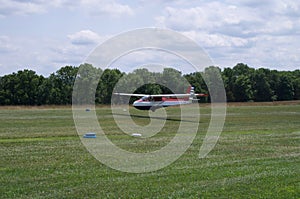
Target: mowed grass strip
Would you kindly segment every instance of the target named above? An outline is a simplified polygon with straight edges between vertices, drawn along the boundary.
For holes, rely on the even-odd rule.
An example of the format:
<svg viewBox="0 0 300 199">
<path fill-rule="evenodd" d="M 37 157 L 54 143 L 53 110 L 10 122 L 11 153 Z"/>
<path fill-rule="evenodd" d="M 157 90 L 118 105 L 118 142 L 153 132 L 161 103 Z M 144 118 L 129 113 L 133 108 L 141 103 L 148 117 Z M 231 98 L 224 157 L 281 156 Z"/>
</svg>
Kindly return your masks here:
<svg viewBox="0 0 300 199">
<path fill-rule="evenodd" d="M 0 198 L 300 198 L 300 105 L 260 106 L 229 106 L 224 129 L 219 140 L 213 151 L 204 159 L 198 158 L 200 147 L 210 120 L 210 107 L 201 107 L 201 117 L 198 134 L 190 148 L 177 161 L 165 168 L 155 172 L 136 174 L 125 173 L 110 169 L 93 158 L 81 143 L 76 131 L 72 117 L 71 108 L 40 109 L 0 109 Z M 156 150 L 168 143 L 176 133 L 180 120 L 178 108 L 167 108 L 168 119 L 162 132 L 150 138 L 144 139 L 134 138 L 121 132 L 114 121 L 111 111 L 108 107 L 97 108 L 97 115 L 100 123 L 108 137 L 117 145 L 127 150 L 138 152 L 144 152 Z M 132 109 L 129 111 L 134 116 L 130 118 L 123 116 L 124 122 L 131 119 L 141 126 L 149 123 L 148 113 Z"/>
<path fill-rule="evenodd" d="M 38 108 L 34 109 L 0 109 L 0 139 L 9 138 L 25 138 L 40 137 L 67 136 L 75 136 L 76 134 L 74 123 L 72 116 L 72 112 L 70 108 L 54 109 L 42 109 Z"/>
</svg>

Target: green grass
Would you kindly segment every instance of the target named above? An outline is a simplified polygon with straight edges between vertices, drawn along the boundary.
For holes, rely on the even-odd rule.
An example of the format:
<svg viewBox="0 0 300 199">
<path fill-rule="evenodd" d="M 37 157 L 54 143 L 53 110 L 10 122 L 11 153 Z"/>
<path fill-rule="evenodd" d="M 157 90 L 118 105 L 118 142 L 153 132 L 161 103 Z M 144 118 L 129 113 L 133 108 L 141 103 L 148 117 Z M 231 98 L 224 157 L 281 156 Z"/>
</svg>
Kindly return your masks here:
<svg viewBox="0 0 300 199">
<path fill-rule="evenodd" d="M 82 144 L 76 132 L 70 108 L 40 109 L 33 108 L 13 109 L 4 108 L 0 109 L 0 198 L 300 198 L 300 104 L 296 105 L 260 106 L 229 106 L 224 129 L 216 146 L 205 159 L 198 159 L 200 147 L 210 120 L 210 108 L 201 106 L 201 118 L 199 131 L 192 145 L 177 161 L 165 168 L 158 171 L 138 174 L 125 173 L 111 169 L 97 161 L 86 149 Z M 127 150 L 138 152 L 143 152 L 156 150 L 168 143 L 173 137 L 180 122 L 179 108 L 167 108 L 168 118 L 165 126 L 161 132 L 151 138 L 143 139 L 133 138 L 121 132 L 113 120 L 110 109 L 106 107 L 97 108 L 97 114 L 101 125 L 108 136 L 115 144 Z M 149 113 L 131 109 L 132 118 L 138 125 L 147 125 L 150 120 L 146 117 Z M 123 116 L 124 122 L 130 118 Z"/>
</svg>

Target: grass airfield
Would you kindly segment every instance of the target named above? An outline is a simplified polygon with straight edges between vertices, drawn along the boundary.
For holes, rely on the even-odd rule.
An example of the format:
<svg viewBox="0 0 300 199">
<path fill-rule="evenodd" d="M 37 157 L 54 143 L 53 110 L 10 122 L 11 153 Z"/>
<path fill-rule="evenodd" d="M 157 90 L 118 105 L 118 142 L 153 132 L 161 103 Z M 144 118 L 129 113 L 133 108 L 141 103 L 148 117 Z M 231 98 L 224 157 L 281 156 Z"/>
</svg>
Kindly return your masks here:
<svg viewBox="0 0 300 199">
<path fill-rule="evenodd" d="M 225 126 L 217 144 L 204 160 L 198 158 L 200 147 L 210 121 L 210 106 L 202 105 L 200 109 L 201 118 L 197 135 L 191 146 L 177 161 L 165 168 L 154 172 L 136 174 L 117 171 L 110 168 L 96 160 L 85 148 L 77 135 L 70 107 L 0 107 L 0 198 L 300 198 L 300 101 L 287 103 L 252 103 L 228 104 Z M 135 138 L 121 132 L 114 121 L 110 107 L 101 106 L 96 109 L 99 122 L 108 137 L 118 146 L 126 150 L 136 152 L 147 152 L 157 150 L 166 145 L 175 134 L 180 122 L 180 108 L 172 107 L 165 109 L 168 115 L 165 126 L 161 132 L 150 138 Z M 121 117 L 125 122 L 130 119 L 143 126 L 149 124 L 148 112 L 131 108 L 130 112 L 133 116 Z"/>
</svg>

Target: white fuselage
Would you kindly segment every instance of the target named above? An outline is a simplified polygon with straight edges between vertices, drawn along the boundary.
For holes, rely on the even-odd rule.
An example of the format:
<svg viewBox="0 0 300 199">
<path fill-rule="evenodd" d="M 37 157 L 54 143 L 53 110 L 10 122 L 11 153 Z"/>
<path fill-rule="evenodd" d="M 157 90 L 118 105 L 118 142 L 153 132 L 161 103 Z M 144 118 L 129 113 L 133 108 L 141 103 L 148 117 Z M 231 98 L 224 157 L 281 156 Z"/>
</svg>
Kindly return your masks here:
<svg viewBox="0 0 300 199">
<path fill-rule="evenodd" d="M 156 101 L 144 101 L 140 99 L 140 100 L 135 101 L 133 104 L 134 107 L 141 110 L 155 110 L 159 108 L 171 106 L 181 105 L 185 104 L 189 104 L 192 103 L 188 100 L 174 100 Z"/>
</svg>

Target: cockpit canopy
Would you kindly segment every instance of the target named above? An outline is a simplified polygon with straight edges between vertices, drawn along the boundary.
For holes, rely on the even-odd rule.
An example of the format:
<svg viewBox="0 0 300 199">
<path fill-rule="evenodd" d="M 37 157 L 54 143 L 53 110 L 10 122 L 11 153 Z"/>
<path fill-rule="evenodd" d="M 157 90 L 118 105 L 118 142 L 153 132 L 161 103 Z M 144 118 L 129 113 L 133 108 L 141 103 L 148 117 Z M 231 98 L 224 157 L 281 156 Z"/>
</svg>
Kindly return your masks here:
<svg viewBox="0 0 300 199">
<path fill-rule="evenodd" d="M 149 96 L 144 96 L 140 99 L 143 101 L 149 101 Z"/>
<path fill-rule="evenodd" d="M 153 101 L 162 101 L 163 98 L 161 97 L 145 96 L 144 95 L 141 99 L 141 101 L 148 101 L 146 102 Z"/>
</svg>

